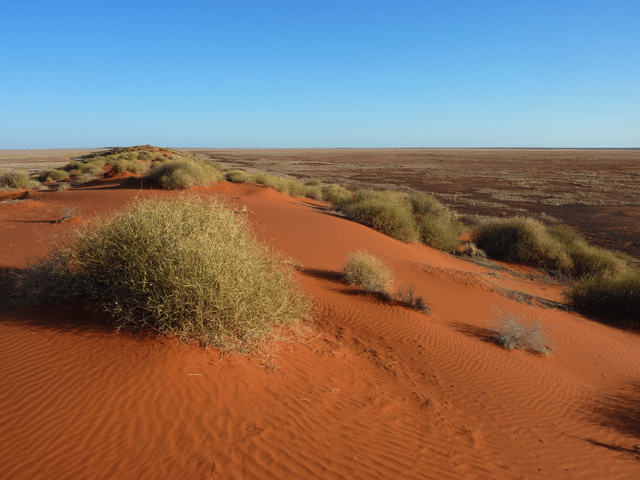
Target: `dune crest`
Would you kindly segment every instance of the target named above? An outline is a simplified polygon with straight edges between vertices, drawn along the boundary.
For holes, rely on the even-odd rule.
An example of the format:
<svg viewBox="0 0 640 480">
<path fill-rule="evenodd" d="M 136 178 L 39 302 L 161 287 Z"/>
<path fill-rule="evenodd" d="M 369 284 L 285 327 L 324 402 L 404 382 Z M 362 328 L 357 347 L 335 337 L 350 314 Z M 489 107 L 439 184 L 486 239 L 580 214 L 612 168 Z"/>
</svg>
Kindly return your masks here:
<svg viewBox="0 0 640 480">
<path fill-rule="evenodd" d="M 503 272 L 496 272 L 421 245 L 403 244 L 366 227 L 327 213 L 317 201 L 292 198 L 260 185 L 221 182 L 211 187 L 191 189 L 198 195 L 221 197 L 247 217 L 257 237 L 298 264 L 297 278 L 316 304 L 313 332 L 301 340 L 282 343 L 275 355 L 252 358 L 220 353 L 147 332 L 111 330 L 105 317 L 72 304 L 16 310 L 5 302 L 0 305 L 0 409 L 3 413 L 0 441 L 3 478 L 433 478 L 566 478 L 617 479 L 640 477 L 637 373 L 640 369 L 640 338 L 559 309 L 546 307 L 534 299 L 562 302 L 561 287 Z M 119 209 L 138 198 L 177 195 L 181 193 L 125 187 L 106 180 L 61 192 L 31 193 L 26 200 L 0 204 L 0 268 L 19 268 L 45 255 L 51 235 L 64 236 L 79 225 L 72 222 L 57 223 L 63 206 L 79 208 L 81 219 Z M 339 273 L 348 254 L 363 249 L 381 258 L 394 270 L 396 287 L 413 285 L 430 307 L 429 315 L 367 295 L 341 281 Z M 523 314 L 542 323 L 555 347 L 551 356 L 506 350 L 489 341 L 488 326 L 498 311 Z M 529 303 L 516 300 L 509 292 L 528 293 Z"/>
</svg>

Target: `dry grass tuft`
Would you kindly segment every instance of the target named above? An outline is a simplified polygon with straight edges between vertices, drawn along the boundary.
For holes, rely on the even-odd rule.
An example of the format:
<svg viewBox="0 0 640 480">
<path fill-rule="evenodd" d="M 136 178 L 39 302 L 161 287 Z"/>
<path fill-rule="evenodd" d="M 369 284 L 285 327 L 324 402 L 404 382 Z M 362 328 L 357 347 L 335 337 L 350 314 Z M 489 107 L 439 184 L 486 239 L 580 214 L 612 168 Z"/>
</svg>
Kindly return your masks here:
<svg viewBox="0 0 640 480">
<path fill-rule="evenodd" d="M 525 315 L 519 316 L 509 313 L 498 312 L 498 318 L 494 320 L 494 325 L 489 325 L 489 329 L 493 331 L 492 339 L 497 343 L 510 350 L 516 349 L 529 351 L 541 354 L 549 355 L 552 350 L 550 341 L 546 337 L 544 333 L 542 324 L 538 321 L 532 322 L 527 322 Z"/>
<path fill-rule="evenodd" d="M 14 289 L 19 304 L 58 302 L 80 299 L 92 302 L 112 314 L 119 327 L 149 325 L 159 332 L 177 335 L 186 340 L 194 339 L 227 350 L 248 351 L 270 335 L 278 326 L 295 324 L 309 312 L 309 303 L 296 286 L 289 267 L 250 234 L 245 219 L 218 202 L 186 197 L 173 200 L 140 202 L 108 219 L 96 221 L 83 230 L 70 243 L 60 246 L 44 260 L 32 266 L 15 278 Z"/>
</svg>

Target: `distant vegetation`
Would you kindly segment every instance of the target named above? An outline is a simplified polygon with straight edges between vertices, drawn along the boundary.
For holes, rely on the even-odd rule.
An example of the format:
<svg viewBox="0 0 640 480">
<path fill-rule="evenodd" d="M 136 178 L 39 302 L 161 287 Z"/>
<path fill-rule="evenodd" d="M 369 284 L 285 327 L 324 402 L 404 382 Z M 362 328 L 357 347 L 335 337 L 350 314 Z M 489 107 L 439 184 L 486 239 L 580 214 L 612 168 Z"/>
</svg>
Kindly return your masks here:
<svg viewBox="0 0 640 480">
<path fill-rule="evenodd" d="M 335 212 L 404 242 L 418 242 L 451 253 L 459 251 L 459 236 L 464 228 L 458 216 L 430 195 L 420 192 L 407 193 L 394 191 L 359 190 L 352 192 L 340 185 L 323 183 L 314 179 L 303 180 L 261 172 L 247 172 L 240 170 L 225 170 L 216 164 L 193 155 L 147 145 L 125 148 L 115 148 L 86 155 L 60 169 L 46 171 L 30 178 L 25 172 L 7 172 L 0 175 L 0 188 L 34 188 L 40 182 L 59 182 L 60 188 L 85 182 L 109 168 L 116 172 L 129 172 L 139 175 L 140 181 L 171 189 L 183 189 L 199 185 L 209 185 L 221 180 L 237 183 L 259 183 L 291 196 L 304 197 L 329 203 Z M 515 217 L 485 219 L 472 226 L 477 229 L 475 244 L 469 243 L 468 253 L 506 261 L 528 264 L 565 279 L 568 285 L 567 297 L 575 309 L 600 315 L 616 322 L 630 319 L 640 322 L 639 291 L 640 271 L 627 265 L 627 256 L 590 246 L 581 235 L 567 227 L 545 225 L 531 218 Z"/>
</svg>

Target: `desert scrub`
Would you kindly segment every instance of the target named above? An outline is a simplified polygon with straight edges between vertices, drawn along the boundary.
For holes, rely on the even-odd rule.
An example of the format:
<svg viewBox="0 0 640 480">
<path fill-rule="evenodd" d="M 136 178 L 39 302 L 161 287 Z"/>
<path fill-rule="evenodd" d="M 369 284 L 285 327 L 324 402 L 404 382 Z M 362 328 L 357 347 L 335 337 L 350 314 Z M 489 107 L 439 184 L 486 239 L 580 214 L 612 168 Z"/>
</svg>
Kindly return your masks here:
<svg viewBox="0 0 640 480">
<path fill-rule="evenodd" d="M 529 322 L 524 315 L 519 316 L 509 313 L 498 312 L 498 318 L 494 318 L 493 324 L 488 326 L 492 333 L 492 340 L 507 349 L 511 350 L 515 349 L 531 351 L 531 352 L 549 355 L 552 350 L 550 341 L 546 337 L 542 325 L 539 321 Z"/>
<path fill-rule="evenodd" d="M 390 268 L 385 265 L 383 261 L 368 252 L 358 251 L 358 252 L 349 254 L 342 270 L 343 276 L 346 282 L 350 285 L 362 287 L 366 291 L 370 293 L 384 293 L 389 291 L 393 284 L 393 273 Z"/>
<path fill-rule="evenodd" d="M 28 174 L 24 171 L 9 171 L 7 172 L 0 173 L 0 188 L 14 189 L 27 188 L 33 188 L 39 184 L 30 178 Z"/>
<path fill-rule="evenodd" d="M 194 186 L 203 186 L 215 183 L 222 178 L 219 171 L 205 161 L 184 158 L 184 159 L 161 161 L 154 162 L 145 178 L 147 180 L 159 183 L 163 188 L 172 189 L 183 189 L 190 188 Z"/>
<path fill-rule="evenodd" d="M 349 202 L 353 198 L 353 194 L 348 190 L 342 186 L 338 184 L 330 184 L 328 185 L 323 185 L 321 188 L 322 192 L 323 200 L 328 202 L 334 205 L 334 206 L 339 207 Z"/>
<path fill-rule="evenodd" d="M 225 180 L 234 183 L 246 183 L 251 181 L 251 175 L 243 171 L 239 170 L 230 170 L 224 174 Z"/>
<path fill-rule="evenodd" d="M 576 278 L 593 275 L 614 274 L 624 269 L 626 262 L 624 256 L 588 245 L 581 235 L 565 227 L 556 226 L 548 227 L 533 218 L 516 217 L 507 219 L 489 219 L 481 222 L 477 246 L 486 252 L 488 256 L 510 262 L 521 262 L 553 272 L 558 272 Z"/>
<path fill-rule="evenodd" d="M 417 223 L 421 242 L 431 247 L 451 253 L 455 251 L 459 244 L 458 236 L 461 231 L 461 227 L 458 217 L 450 210 L 439 202 L 431 195 L 421 192 L 416 192 L 409 195 L 408 200 L 411 205 L 412 210 Z"/>
<path fill-rule="evenodd" d="M 340 211 L 350 219 L 368 226 L 384 234 L 401 241 L 408 242 L 415 242 L 419 240 L 418 226 L 410 207 L 406 201 L 406 195 L 397 192 L 387 191 L 359 190 L 351 200 L 340 205 Z"/>
<path fill-rule="evenodd" d="M 47 170 L 42 172 L 37 175 L 37 180 L 41 182 L 57 182 L 65 179 L 69 177 L 69 173 L 64 170 L 60 169 L 53 169 Z"/>
<path fill-rule="evenodd" d="M 275 326 L 296 323 L 308 313 L 309 304 L 294 282 L 290 268 L 250 233 L 245 220 L 219 202 L 187 197 L 171 200 L 151 200 L 140 202 L 108 219 L 97 221 L 81 231 L 71 242 L 57 249 L 51 256 L 27 270 L 16 282 L 17 298 L 23 303 L 38 303 L 84 299 L 94 302 L 112 315 L 119 327 L 151 325 L 159 332 L 177 335 L 186 340 L 193 339 L 225 349 L 248 350 L 271 332 Z"/>
<path fill-rule="evenodd" d="M 623 324 L 628 320 L 633 321 L 636 328 L 640 326 L 640 269 L 627 267 L 617 274 L 585 276 L 572 283 L 566 294 L 571 304 L 575 309 L 589 313 L 599 315 L 615 323 Z"/>
<path fill-rule="evenodd" d="M 482 222 L 479 229 L 479 237 L 476 242 L 478 247 L 486 252 L 489 257 L 510 262 L 521 262 L 549 270 L 554 270 L 565 273 L 569 272 L 572 266 L 572 261 L 559 242 L 555 241 L 541 222 L 530 218 L 519 217 L 504 219 L 490 219 Z"/>
<path fill-rule="evenodd" d="M 144 162 L 137 159 L 116 159 L 111 165 L 112 169 L 118 173 L 125 172 L 130 172 L 136 174 L 142 173 L 146 172 L 149 168 L 148 164 L 144 163 Z"/>
</svg>

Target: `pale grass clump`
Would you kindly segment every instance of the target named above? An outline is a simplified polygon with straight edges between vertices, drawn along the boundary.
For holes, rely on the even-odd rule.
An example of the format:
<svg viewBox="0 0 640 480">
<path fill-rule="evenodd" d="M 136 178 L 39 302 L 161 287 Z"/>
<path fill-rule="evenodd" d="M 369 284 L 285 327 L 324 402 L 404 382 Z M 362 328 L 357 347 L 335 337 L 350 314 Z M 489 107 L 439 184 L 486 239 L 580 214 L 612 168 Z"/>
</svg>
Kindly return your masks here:
<svg viewBox="0 0 640 480">
<path fill-rule="evenodd" d="M 140 202 L 108 219 L 96 221 L 79 233 L 71 242 L 60 247 L 46 259 L 28 269 L 16 278 L 15 289 L 19 303 L 41 303 L 82 299 L 98 305 L 113 316 L 119 327 L 137 327 L 149 325 L 159 332 L 177 335 L 185 340 L 194 339 L 226 350 L 247 351 L 272 334 L 278 326 L 293 325 L 308 314 L 309 302 L 294 282 L 290 267 L 250 233 L 245 219 L 217 201 L 186 197 L 171 200 L 151 200 Z"/>
<path fill-rule="evenodd" d="M 394 278 L 393 273 L 389 267 L 381 260 L 368 252 L 359 251 L 349 255 L 342 271 L 345 280 L 348 284 L 361 287 L 366 291 L 370 293 L 386 293 L 392 288 Z"/>
<path fill-rule="evenodd" d="M 539 321 L 529 322 L 524 315 L 519 316 L 509 313 L 498 312 L 498 319 L 494 318 L 494 323 L 488 327 L 493 331 L 492 338 L 495 342 L 510 350 L 517 349 L 530 351 L 536 353 L 549 355 L 552 350 L 550 341 L 546 338 L 542 325 Z"/>
<path fill-rule="evenodd" d="M 11 171 L 0 173 L 0 188 L 4 188 L 9 189 L 34 188 L 39 186 L 39 182 L 32 180 L 27 173 L 28 172 L 18 170 L 16 171 Z"/>
</svg>

